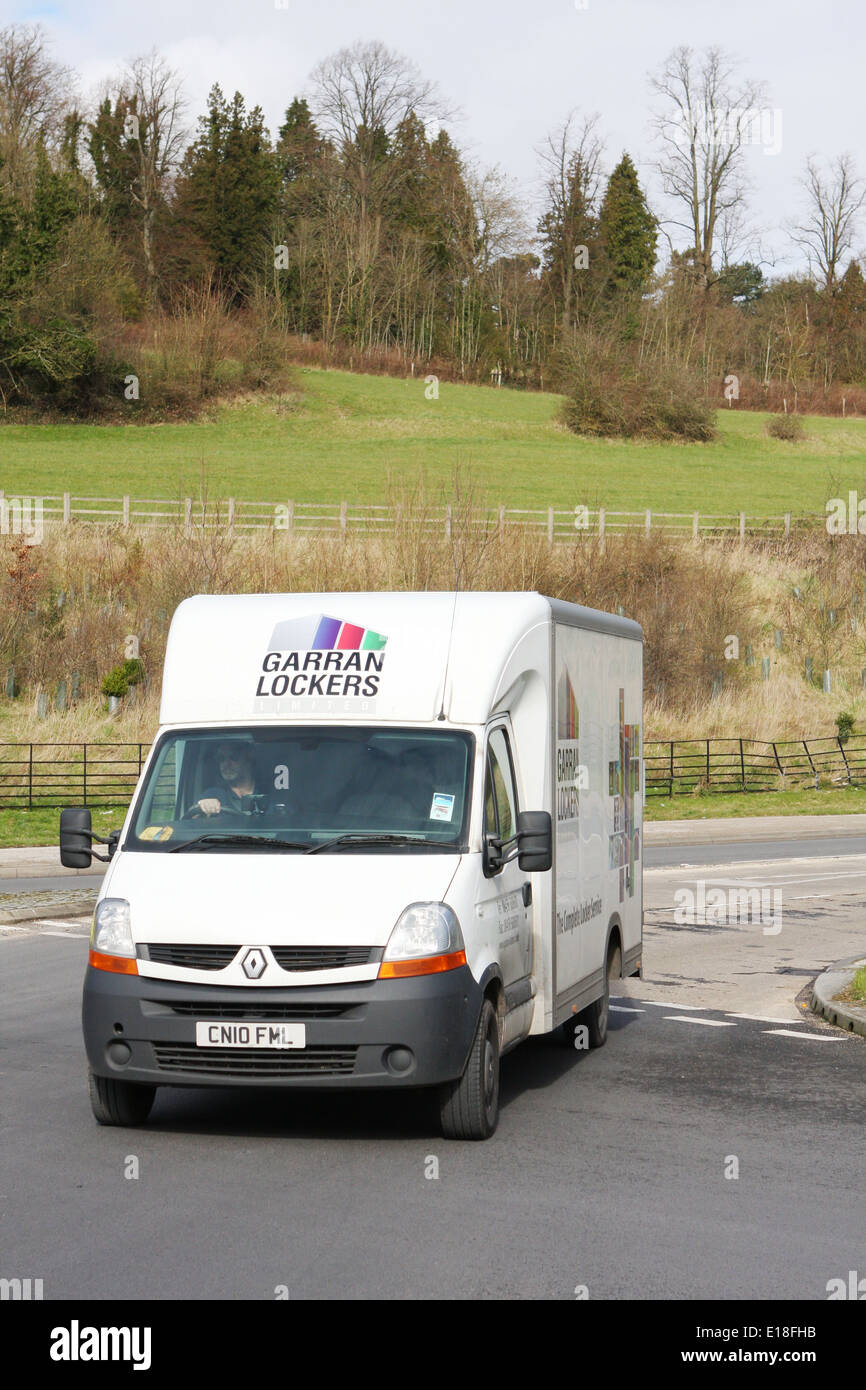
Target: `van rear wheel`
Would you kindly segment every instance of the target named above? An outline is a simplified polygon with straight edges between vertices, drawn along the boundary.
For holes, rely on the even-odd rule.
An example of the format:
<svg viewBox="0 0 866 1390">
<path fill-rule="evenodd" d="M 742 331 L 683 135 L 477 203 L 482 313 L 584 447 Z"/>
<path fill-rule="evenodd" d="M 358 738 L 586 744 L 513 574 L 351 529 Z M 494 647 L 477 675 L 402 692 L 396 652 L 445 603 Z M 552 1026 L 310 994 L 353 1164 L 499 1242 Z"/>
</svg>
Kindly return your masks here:
<svg viewBox="0 0 866 1390">
<path fill-rule="evenodd" d="M 156 1094 L 156 1086 L 126 1082 L 97 1076 L 91 1071 L 89 1076 L 90 1099 L 94 1116 L 100 1125 L 133 1127 L 144 1123 L 149 1116 Z"/>
<path fill-rule="evenodd" d="M 588 1033 L 588 1043 L 590 1048 L 598 1048 L 606 1042 L 608 1032 L 610 1003 L 610 980 L 622 978 L 622 955 L 620 945 L 612 945 L 608 952 L 607 967 L 604 985 L 604 994 L 578 1016 L 578 1022 L 586 1026 Z"/>
<path fill-rule="evenodd" d="M 447 1138 L 471 1140 L 485 1140 L 493 1134 L 498 1123 L 500 1067 L 498 1022 L 491 1000 L 484 999 L 473 1045 L 462 1077 L 441 1087 L 439 1092 L 440 1120 L 443 1135 Z"/>
</svg>

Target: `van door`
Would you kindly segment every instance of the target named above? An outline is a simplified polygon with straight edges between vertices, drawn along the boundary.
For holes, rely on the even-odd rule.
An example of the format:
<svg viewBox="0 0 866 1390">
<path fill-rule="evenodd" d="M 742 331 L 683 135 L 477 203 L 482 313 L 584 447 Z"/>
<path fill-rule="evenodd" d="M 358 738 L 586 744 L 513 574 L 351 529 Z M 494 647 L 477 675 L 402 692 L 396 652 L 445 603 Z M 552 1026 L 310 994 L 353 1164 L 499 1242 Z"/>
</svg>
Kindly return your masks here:
<svg viewBox="0 0 866 1390">
<path fill-rule="evenodd" d="M 519 869 L 516 857 L 498 868 L 491 862 L 485 849 L 483 878 L 476 910 L 480 919 L 490 928 L 489 938 L 498 942 L 498 955 L 506 986 L 531 974 L 532 967 L 532 932 L 531 885 L 528 875 Z M 484 836 L 492 835 L 504 842 L 515 834 L 519 806 L 510 732 L 507 722 L 499 721 L 488 730 L 485 753 L 484 789 Z M 514 845 L 506 848 L 505 855 L 514 854 Z"/>
</svg>

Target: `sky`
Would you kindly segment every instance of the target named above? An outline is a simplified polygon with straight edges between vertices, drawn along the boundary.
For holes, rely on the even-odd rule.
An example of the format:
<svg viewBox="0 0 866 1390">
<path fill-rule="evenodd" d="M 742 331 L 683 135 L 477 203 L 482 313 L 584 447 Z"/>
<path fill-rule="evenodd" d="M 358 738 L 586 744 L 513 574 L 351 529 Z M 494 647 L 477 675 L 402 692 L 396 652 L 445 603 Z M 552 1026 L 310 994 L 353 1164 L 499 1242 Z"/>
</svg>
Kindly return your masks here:
<svg viewBox="0 0 866 1390">
<path fill-rule="evenodd" d="M 859 172 L 866 175 L 866 11 L 861 0 L 530 0 L 333 0 L 19 0 L 0 0 L 0 23 L 39 22 L 49 36 L 54 56 L 78 72 L 83 96 L 90 98 L 124 61 L 156 47 L 183 76 L 191 129 L 214 82 L 262 107 L 274 133 L 291 98 L 304 92 L 312 68 L 330 53 L 357 40 L 377 39 L 414 61 L 461 116 L 447 125 L 459 147 L 482 166 L 498 165 L 512 179 L 532 222 L 537 215 L 541 187 L 538 148 L 574 107 L 582 115 L 599 112 L 608 173 L 625 149 L 633 156 L 654 212 L 663 217 L 672 211 L 652 164 L 657 150 L 650 120 L 655 103 L 648 78 L 678 44 L 700 50 L 713 43 L 738 60 L 741 76 L 765 83 L 768 98 L 763 139 L 744 151 L 753 235 L 739 255 L 761 260 L 767 276 L 804 268 L 785 228 L 802 213 L 803 194 L 798 183 L 807 157 L 852 154 Z M 866 215 L 854 249 L 866 253 Z"/>
</svg>

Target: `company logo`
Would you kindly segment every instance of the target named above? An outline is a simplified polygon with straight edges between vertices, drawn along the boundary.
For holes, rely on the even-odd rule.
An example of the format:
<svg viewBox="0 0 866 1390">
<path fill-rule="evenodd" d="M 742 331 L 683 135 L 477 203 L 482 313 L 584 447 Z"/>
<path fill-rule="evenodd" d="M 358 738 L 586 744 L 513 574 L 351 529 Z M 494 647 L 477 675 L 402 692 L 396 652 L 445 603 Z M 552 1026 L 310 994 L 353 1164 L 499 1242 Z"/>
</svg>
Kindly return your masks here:
<svg viewBox="0 0 866 1390">
<path fill-rule="evenodd" d="M 256 689 L 256 697 L 310 696 L 333 697 L 376 697 L 384 664 L 387 637 L 375 631 L 323 614 L 279 622 L 273 630 Z"/>
<path fill-rule="evenodd" d="M 263 953 L 257 948 L 253 948 L 243 957 L 242 968 L 246 976 L 253 981 L 259 979 L 267 968 L 267 962 Z"/>
</svg>

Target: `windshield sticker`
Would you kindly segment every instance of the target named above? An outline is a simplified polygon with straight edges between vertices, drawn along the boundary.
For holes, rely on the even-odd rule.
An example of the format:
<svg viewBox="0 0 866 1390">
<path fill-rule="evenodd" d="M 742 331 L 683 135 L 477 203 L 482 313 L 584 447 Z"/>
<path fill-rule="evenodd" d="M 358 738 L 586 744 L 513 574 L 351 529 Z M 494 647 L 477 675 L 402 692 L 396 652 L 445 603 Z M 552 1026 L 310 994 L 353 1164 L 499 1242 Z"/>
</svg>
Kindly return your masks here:
<svg viewBox="0 0 866 1390">
<path fill-rule="evenodd" d="M 434 793 L 428 819 L 442 821 L 451 821 L 453 816 L 455 796 L 451 794 Z"/>
<path fill-rule="evenodd" d="M 278 622 L 272 631 L 269 648 L 263 660 L 255 697 L 350 697 L 373 698 L 377 695 L 384 664 L 387 637 L 370 629 L 322 614 Z"/>
</svg>

